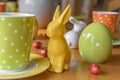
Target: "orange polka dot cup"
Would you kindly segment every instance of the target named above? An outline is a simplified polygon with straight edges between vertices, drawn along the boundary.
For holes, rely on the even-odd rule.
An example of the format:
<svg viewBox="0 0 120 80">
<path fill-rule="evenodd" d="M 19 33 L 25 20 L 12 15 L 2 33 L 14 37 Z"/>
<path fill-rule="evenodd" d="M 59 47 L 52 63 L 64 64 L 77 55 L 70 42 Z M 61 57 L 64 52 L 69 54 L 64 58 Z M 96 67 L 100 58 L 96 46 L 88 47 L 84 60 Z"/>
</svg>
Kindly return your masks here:
<svg viewBox="0 0 120 80">
<path fill-rule="evenodd" d="M 26 69 L 29 65 L 28 66 L 29 62 L 29 57 L 32 43 L 33 33 L 34 24 L 35 20 L 35 16 L 33 14 L 21 13 L 0 13 L 0 70 L 5 71 L 17 71 Z"/>
<path fill-rule="evenodd" d="M 6 6 L 4 2 L 0 2 L 0 12 L 5 12 L 5 6 Z"/>
<path fill-rule="evenodd" d="M 101 11 L 93 11 L 92 15 L 93 21 L 94 22 L 100 22 L 106 25 L 110 31 L 112 35 L 113 37 L 115 33 L 115 28 L 117 20 L 118 14 L 117 12 L 113 12 Z"/>
</svg>

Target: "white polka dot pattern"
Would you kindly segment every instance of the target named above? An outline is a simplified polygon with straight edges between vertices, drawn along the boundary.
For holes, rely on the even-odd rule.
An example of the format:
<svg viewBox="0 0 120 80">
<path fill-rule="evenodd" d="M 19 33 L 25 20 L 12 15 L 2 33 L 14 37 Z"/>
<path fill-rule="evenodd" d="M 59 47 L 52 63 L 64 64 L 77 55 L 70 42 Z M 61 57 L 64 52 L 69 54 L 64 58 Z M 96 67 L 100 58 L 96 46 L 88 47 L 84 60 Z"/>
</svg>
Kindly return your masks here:
<svg viewBox="0 0 120 80">
<path fill-rule="evenodd" d="M 21 19 L 23 20 L 24 23 L 26 20 L 26 18 Z"/>
<path fill-rule="evenodd" d="M 17 34 L 18 32 L 18 30 L 16 28 L 14 31 L 14 34 Z"/>
<path fill-rule="evenodd" d="M 106 25 L 111 32 L 113 34 L 114 34 L 115 28 L 115 26 L 117 19 L 118 14 L 114 13 L 116 14 L 112 13 L 113 14 L 109 13 L 105 13 L 93 12 L 93 22 L 100 22 Z"/>
<path fill-rule="evenodd" d="M 92 34 L 93 33 L 85 33 L 84 32 L 83 37 L 87 39 L 91 39 L 91 42 L 94 37 Z M 92 42 L 96 44 L 95 45 L 96 47 L 100 47 L 100 43 L 98 42 Z M 82 55 L 82 52 L 81 53 Z"/>
<path fill-rule="evenodd" d="M 20 36 L 20 39 L 23 40 L 25 38 L 22 36 Z"/>
<path fill-rule="evenodd" d="M 96 42 L 96 47 L 99 47 L 100 45 L 100 43 L 98 42 Z"/>
<path fill-rule="evenodd" d="M 15 45 L 14 42 L 11 42 L 10 45 L 13 46 Z"/>
<path fill-rule="evenodd" d="M 13 56 L 11 55 L 9 55 L 9 58 L 13 58 Z"/>
<path fill-rule="evenodd" d="M 2 16 L 1 21 L 4 21 L 6 19 L 3 17 Z"/>
<path fill-rule="evenodd" d="M 22 64 L 20 64 L 19 66 L 21 69 L 22 65 Z"/>
<path fill-rule="evenodd" d="M 22 54 L 22 57 L 25 57 L 25 54 Z"/>
<path fill-rule="evenodd" d="M 1 49 L 1 52 L 4 53 L 5 51 L 5 49 Z"/>
<path fill-rule="evenodd" d="M 6 37 L 3 38 L 5 41 L 9 39 Z"/>
<path fill-rule="evenodd" d="M 2 33 L 1 29 L 0 31 L 0 35 Z"/>
<path fill-rule="evenodd" d="M 12 67 L 8 66 L 7 65 L 7 69 L 10 69 Z"/>
<path fill-rule="evenodd" d="M 12 27 L 12 23 L 10 23 L 12 22 L 8 23 L 8 27 Z"/>
<path fill-rule="evenodd" d="M 26 46 L 27 46 L 27 43 L 23 44 Z"/>
<path fill-rule="evenodd" d="M 0 17 L 0 24 L 4 26 L 1 26 L 0 29 L 0 45 L 1 43 L 0 48 L 0 71 L 1 69 L 4 70 L 20 70 L 26 68 L 28 64 L 29 58 L 30 47 L 32 41 L 31 36 L 32 36 L 34 19 L 31 19 L 28 17 L 25 18 L 25 17 L 14 18 L 10 19 L 6 17 Z M 18 23 L 20 24 L 15 24 Z"/>
<path fill-rule="evenodd" d="M 19 63 L 18 59 L 17 61 L 16 59 L 15 63 Z"/>
<path fill-rule="evenodd" d="M 14 50 L 17 52 L 19 52 L 19 49 Z"/>
<path fill-rule="evenodd" d="M 2 63 L 5 64 L 6 64 L 6 60 L 3 60 Z"/>
</svg>

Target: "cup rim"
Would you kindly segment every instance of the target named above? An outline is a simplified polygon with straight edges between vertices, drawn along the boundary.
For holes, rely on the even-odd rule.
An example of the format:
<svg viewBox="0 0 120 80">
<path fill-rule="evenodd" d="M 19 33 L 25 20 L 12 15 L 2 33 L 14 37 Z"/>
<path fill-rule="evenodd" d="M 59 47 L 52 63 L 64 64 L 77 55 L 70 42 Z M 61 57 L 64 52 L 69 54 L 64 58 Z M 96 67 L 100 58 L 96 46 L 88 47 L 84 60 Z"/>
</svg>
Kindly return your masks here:
<svg viewBox="0 0 120 80">
<path fill-rule="evenodd" d="M 118 14 L 118 12 L 106 11 L 93 11 L 93 13 L 105 14 Z"/>
<path fill-rule="evenodd" d="M 25 13 L 21 13 L 17 12 L 19 13 L 15 12 L 0 12 L 0 17 L 34 17 L 35 15 L 36 14 Z"/>
</svg>

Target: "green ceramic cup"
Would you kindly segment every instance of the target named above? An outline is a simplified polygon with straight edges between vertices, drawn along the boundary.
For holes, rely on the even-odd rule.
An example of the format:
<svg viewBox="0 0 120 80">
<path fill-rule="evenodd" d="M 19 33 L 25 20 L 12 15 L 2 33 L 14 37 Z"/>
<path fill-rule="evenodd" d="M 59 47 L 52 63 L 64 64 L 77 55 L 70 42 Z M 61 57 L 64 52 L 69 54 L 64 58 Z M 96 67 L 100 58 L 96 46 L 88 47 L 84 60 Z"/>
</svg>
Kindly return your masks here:
<svg viewBox="0 0 120 80">
<path fill-rule="evenodd" d="M 23 70 L 28 67 L 29 61 L 30 52 L 33 36 L 33 32 L 35 20 L 35 16 L 34 14 L 20 13 L 0 13 L 0 70 L 9 71 L 14 71 Z"/>
</svg>

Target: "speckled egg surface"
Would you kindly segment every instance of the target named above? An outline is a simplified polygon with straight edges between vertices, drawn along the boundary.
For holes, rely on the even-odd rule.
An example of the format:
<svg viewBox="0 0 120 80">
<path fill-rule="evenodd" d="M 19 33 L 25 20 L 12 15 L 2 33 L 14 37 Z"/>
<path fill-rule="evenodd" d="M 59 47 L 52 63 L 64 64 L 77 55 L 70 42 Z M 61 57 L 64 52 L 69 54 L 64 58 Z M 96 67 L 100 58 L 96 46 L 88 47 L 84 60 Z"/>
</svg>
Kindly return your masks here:
<svg viewBox="0 0 120 80">
<path fill-rule="evenodd" d="M 100 63 L 106 61 L 108 59 L 112 52 L 112 39 L 111 34 L 107 27 L 101 23 L 97 22 L 95 22 L 90 24 L 82 31 L 79 41 L 79 48 L 80 54 L 84 60 L 88 61 L 89 62 L 96 63 Z"/>
</svg>

